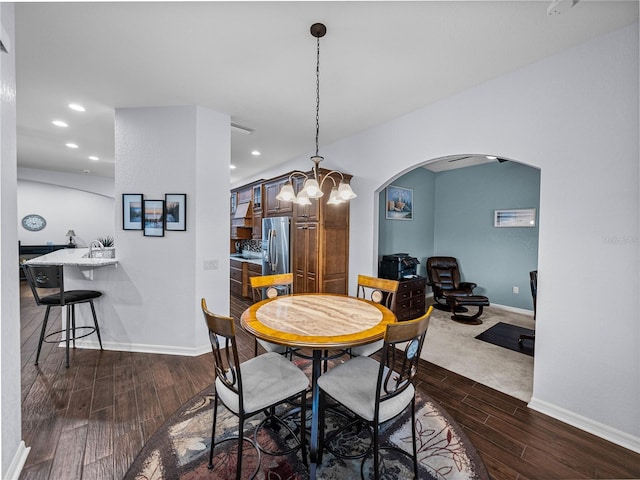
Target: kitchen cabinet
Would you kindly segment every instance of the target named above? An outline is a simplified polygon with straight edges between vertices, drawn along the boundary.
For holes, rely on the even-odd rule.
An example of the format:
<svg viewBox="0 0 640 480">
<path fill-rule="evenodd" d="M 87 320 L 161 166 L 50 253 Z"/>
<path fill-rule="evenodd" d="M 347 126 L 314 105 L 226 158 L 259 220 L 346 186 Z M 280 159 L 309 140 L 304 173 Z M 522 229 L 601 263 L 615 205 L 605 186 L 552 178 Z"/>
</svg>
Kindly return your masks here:
<svg viewBox="0 0 640 480">
<path fill-rule="evenodd" d="M 262 194 L 263 190 L 261 184 L 253 187 L 253 211 L 252 234 L 252 238 L 256 240 L 261 240 L 262 236 L 262 229 L 263 207 Z"/>
<path fill-rule="evenodd" d="M 318 209 L 319 202 L 311 198 L 311 205 L 303 205 L 293 204 L 293 213 L 294 221 L 300 222 L 319 221 Z M 297 194 L 301 191 L 304 185 L 305 178 L 301 177 L 297 177 L 292 181 L 295 194 Z M 320 200 L 324 200 L 324 196 L 323 198 Z"/>
<path fill-rule="evenodd" d="M 230 289 L 231 293 L 239 296 L 243 296 L 243 285 L 247 282 L 243 280 L 244 274 L 244 262 L 238 260 L 230 259 Z"/>
<path fill-rule="evenodd" d="M 409 320 L 417 318 L 424 314 L 426 310 L 426 301 L 425 297 L 426 287 L 426 280 L 423 276 L 412 279 L 404 279 L 400 281 L 395 303 L 394 313 L 399 321 Z"/>
<path fill-rule="evenodd" d="M 293 250 L 292 269 L 294 276 L 294 293 L 309 293 L 318 292 L 317 274 L 319 265 L 318 258 L 319 231 L 317 222 L 303 223 L 305 222 L 298 222 L 293 225 L 293 229 L 292 242 L 294 246 Z"/>
<path fill-rule="evenodd" d="M 243 295 L 246 297 L 250 297 L 253 301 L 253 291 L 251 287 L 250 278 L 256 276 L 262 276 L 262 265 L 248 262 L 245 262 L 247 269 L 247 275 L 245 284 L 246 290 L 246 294 Z"/>
<path fill-rule="evenodd" d="M 264 186 L 263 201 L 264 199 L 263 214 L 264 217 L 284 216 L 291 216 L 293 211 L 293 202 L 282 202 L 276 199 L 276 197 L 282 188 L 288 181 L 288 176 L 283 176 L 265 183 Z"/>
<path fill-rule="evenodd" d="M 331 293 L 348 294 L 349 212 L 349 202 L 338 205 L 326 205 L 333 183 L 329 180 L 323 185 L 324 196 L 319 199 L 311 199 L 312 205 L 305 209 L 300 208 L 297 204 L 294 209 L 292 242 L 293 254 L 294 293 Z M 328 171 L 319 169 L 320 176 Z M 301 188 L 301 182 L 297 186 Z"/>
</svg>

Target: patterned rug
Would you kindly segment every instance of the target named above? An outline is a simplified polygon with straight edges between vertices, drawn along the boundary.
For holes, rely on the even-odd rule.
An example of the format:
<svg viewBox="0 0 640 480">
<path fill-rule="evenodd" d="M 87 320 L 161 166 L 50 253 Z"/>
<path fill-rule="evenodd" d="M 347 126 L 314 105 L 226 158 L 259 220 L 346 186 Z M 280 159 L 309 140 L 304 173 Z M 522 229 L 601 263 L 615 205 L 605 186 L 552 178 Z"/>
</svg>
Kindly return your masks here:
<svg viewBox="0 0 640 480">
<path fill-rule="evenodd" d="M 223 406 L 218 405 L 218 424 L 213 471 L 207 468 L 211 433 L 214 393 L 211 387 L 197 395 L 177 410 L 156 432 L 143 448 L 130 467 L 124 480 L 168 480 L 225 479 L 235 478 L 238 441 L 232 440 L 220 443 L 219 438 L 238 436 L 238 419 Z M 417 435 L 419 464 L 419 478 L 441 480 L 490 479 L 486 469 L 476 450 L 453 419 L 434 401 L 423 392 L 417 392 Z M 330 442 L 331 451 L 325 450 L 316 475 L 319 480 L 360 479 L 362 461 L 358 459 L 342 459 L 332 453 L 356 455 L 367 450 L 370 443 L 370 435 L 366 429 L 347 429 Z M 310 478 L 298 451 L 280 456 L 262 453 L 259 457 L 255 448 L 248 442 L 244 442 L 243 454 L 242 479 L 249 478 L 258 467 L 257 480 L 302 480 Z M 286 429 L 259 428 L 256 436 L 256 428 L 264 417 L 258 414 L 245 422 L 245 436 L 253 439 L 255 435 L 261 447 L 272 452 L 282 452 L 294 445 Z M 381 444 L 411 451 L 410 408 L 404 414 L 382 426 L 380 437 Z M 381 452 L 381 479 L 412 479 L 412 464 L 409 458 L 390 450 Z M 333 414 L 326 414 L 327 437 L 347 421 L 337 409 Z M 368 455 L 364 464 L 365 478 L 372 478 L 372 456 Z M 299 429 L 293 415 L 288 421 L 292 429 Z M 291 407 L 283 406 L 282 411 Z"/>
</svg>

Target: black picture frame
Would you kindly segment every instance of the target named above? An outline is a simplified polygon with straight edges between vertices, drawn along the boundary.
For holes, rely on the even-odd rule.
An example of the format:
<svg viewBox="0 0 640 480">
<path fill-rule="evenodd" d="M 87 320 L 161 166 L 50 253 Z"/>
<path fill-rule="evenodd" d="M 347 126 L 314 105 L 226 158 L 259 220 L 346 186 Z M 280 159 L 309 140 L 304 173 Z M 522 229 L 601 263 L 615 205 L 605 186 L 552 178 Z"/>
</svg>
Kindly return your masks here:
<svg viewBox="0 0 640 480">
<path fill-rule="evenodd" d="M 144 236 L 157 237 L 164 237 L 164 232 L 165 204 L 164 200 L 143 200 Z"/>
<path fill-rule="evenodd" d="M 165 194 L 165 230 L 170 231 L 186 231 L 187 199 L 187 194 Z"/>
<path fill-rule="evenodd" d="M 135 194 L 128 193 L 122 194 L 123 224 L 123 230 L 143 230 L 143 194 Z"/>
</svg>

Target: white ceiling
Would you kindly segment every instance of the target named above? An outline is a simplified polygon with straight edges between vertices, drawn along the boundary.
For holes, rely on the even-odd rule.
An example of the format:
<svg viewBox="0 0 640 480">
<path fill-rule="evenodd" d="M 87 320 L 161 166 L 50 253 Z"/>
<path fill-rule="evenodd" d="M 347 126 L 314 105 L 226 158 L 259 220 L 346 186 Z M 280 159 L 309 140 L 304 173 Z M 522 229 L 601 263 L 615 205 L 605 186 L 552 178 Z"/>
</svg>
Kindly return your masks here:
<svg viewBox="0 0 640 480">
<path fill-rule="evenodd" d="M 299 155 L 312 154 L 315 147 L 315 71 L 316 39 L 309 34 L 309 26 L 317 21 L 327 25 L 327 35 L 321 39 L 320 68 L 321 80 L 320 145 L 329 144 L 590 39 L 638 20 L 638 1 L 581 1 L 567 12 L 553 16 L 547 15 L 548 1 L 315 2 L 212 2 L 16 3 L 16 18 L 18 166 L 104 176 L 114 176 L 114 108 L 195 104 L 230 114 L 232 122 L 254 130 L 251 136 L 232 132 L 232 184 Z M 71 102 L 82 103 L 88 111 L 75 113 L 65 106 Z M 53 119 L 63 119 L 70 125 L 65 130 L 51 125 Z M 81 147 L 72 151 L 64 145 L 71 140 Z M 101 157 L 97 162 L 86 159 L 90 154 Z M 263 153 L 257 158 L 250 154 L 255 148 Z"/>
</svg>

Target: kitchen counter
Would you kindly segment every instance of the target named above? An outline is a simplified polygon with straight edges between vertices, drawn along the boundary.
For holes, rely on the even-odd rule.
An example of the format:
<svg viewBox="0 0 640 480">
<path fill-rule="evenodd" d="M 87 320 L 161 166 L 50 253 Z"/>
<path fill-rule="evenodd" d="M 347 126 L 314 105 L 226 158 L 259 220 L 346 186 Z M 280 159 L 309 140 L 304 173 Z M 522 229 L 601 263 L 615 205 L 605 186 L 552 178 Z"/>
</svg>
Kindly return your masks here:
<svg viewBox="0 0 640 480">
<path fill-rule="evenodd" d="M 27 260 L 25 263 L 29 265 L 56 265 L 73 266 L 93 268 L 118 264 L 117 258 L 105 258 L 108 252 L 115 251 L 111 249 L 99 250 L 94 250 L 95 258 L 88 258 L 89 248 L 76 248 L 74 249 L 65 249 L 57 250 L 53 252 Z"/>
<path fill-rule="evenodd" d="M 262 265 L 262 259 L 259 253 L 257 257 L 251 256 L 247 256 L 243 254 L 230 254 L 230 259 L 232 260 L 236 260 L 242 262 L 250 263 L 256 265 Z"/>
</svg>

